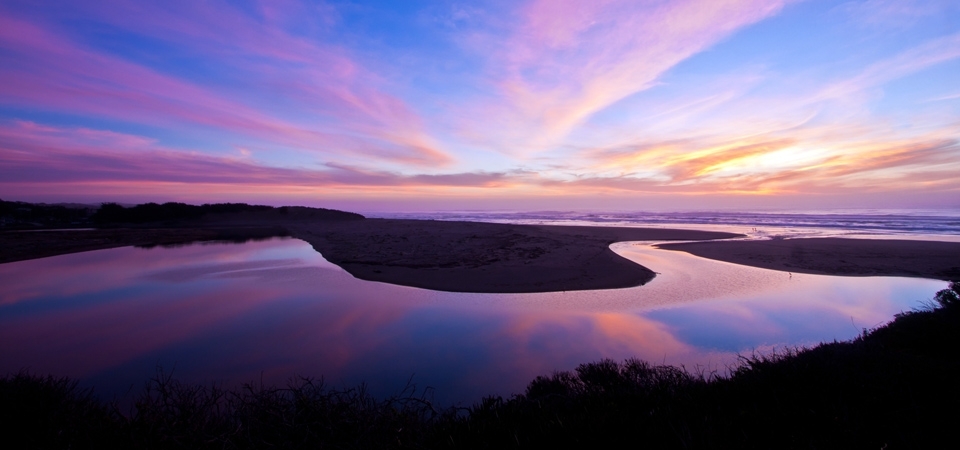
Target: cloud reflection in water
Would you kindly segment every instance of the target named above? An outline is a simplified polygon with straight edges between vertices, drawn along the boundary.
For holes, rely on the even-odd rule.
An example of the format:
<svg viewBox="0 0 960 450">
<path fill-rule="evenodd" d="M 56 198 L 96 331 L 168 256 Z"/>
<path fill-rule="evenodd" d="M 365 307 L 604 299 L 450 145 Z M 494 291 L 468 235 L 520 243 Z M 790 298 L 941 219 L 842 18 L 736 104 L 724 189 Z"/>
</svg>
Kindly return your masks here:
<svg viewBox="0 0 960 450">
<path fill-rule="evenodd" d="M 798 275 L 737 266 L 627 243 L 614 245 L 616 251 L 663 274 L 646 286 L 629 289 L 537 294 L 463 294 L 431 291 L 358 280 L 323 259 L 308 244 L 291 238 L 260 242 L 195 245 L 177 248 L 119 248 L 0 265 L 0 334 L 0 371 L 7 373 L 26 368 L 35 372 L 80 377 L 106 395 L 121 394 L 150 378 L 158 364 L 185 380 L 282 384 L 295 375 L 322 376 L 332 385 L 349 386 L 365 381 L 375 395 L 398 392 L 411 377 L 420 388 L 435 387 L 437 401 L 448 403 L 477 401 L 482 395 L 519 393 L 533 377 L 603 358 L 641 357 L 656 363 L 698 365 L 721 370 L 736 359 L 736 353 L 854 337 L 864 327 L 874 327 L 929 298 L 943 282 L 897 278 L 851 278 Z"/>
</svg>

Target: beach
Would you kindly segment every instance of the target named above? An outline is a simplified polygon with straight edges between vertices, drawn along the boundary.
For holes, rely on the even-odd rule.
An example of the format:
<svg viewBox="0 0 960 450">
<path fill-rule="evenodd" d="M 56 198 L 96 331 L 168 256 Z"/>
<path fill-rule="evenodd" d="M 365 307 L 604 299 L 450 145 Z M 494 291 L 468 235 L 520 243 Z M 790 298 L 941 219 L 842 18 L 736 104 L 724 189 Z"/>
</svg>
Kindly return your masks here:
<svg viewBox="0 0 960 450">
<path fill-rule="evenodd" d="M 443 291 L 491 293 L 522 293 L 621 288 L 639 286 L 653 279 L 655 272 L 615 254 L 608 246 L 617 241 L 707 241 L 660 244 L 659 248 L 687 252 L 705 258 L 787 272 L 851 276 L 898 276 L 953 280 L 960 278 L 960 243 L 913 240 L 826 238 L 758 240 L 723 240 L 742 236 L 723 232 L 654 228 L 537 225 L 398 219 L 319 220 L 237 217 L 234 221 L 186 222 L 172 227 L 20 232 L 0 233 L 0 263 L 122 246 L 176 245 L 190 242 L 290 236 L 306 241 L 331 262 L 360 279 Z"/>
</svg>

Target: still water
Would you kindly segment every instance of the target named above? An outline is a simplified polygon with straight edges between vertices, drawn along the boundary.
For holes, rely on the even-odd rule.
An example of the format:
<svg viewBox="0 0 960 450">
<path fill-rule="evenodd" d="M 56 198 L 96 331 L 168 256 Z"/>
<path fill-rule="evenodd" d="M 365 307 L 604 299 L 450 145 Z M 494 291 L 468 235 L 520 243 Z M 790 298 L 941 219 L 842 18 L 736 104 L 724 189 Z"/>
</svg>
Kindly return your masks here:
<svg viewBox="0 0 960 450">
<path fill-rule="evenodd" d="M 20 371 L 71 376 L 108 398 L 139 390 L 160 366 L 183 381 L 234 384 L 249 382 L 282 385 L 296 375 L 321 377 L 332 387 L 351 387 L 363 382 L 378 397 L 397 393 L 412 382 L 420 393 L 428 388 L 437 403 L 467 405 L 486 395 L 518 394 L 533 377 L 603 358 L 623 359 L 632 357 L 722 373 L 742 355 L 854 337 L 864 329 L 882 325 L 898 313 L 916 308 L 946 284 L 940 281 L 885 277 L 848 278 L 784 273 L 706 260 L 683 253 L 658 250 L 645 243 L 619 243 L 611 246 L 616 252 L 661 273 L 647 285 L 628 289 L 530 294 L 471 294 L 440 292 L 358 280 L 327 261 L 302 240 L 274 239 L 240 244 L 210 243 L 171 248 L 117 248 L 0 265 L 0 374 Z"/>
</svg>

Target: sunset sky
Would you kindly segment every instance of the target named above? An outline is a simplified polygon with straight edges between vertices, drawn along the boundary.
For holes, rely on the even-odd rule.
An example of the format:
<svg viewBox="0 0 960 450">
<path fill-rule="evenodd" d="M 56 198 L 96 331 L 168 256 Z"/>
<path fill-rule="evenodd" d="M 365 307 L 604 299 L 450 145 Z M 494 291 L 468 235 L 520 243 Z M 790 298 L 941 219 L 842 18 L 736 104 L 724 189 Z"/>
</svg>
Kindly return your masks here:
<svg viewBox="0 0 960 450">
<path fill-rule="evenodd" d="M 960 1 L 948 0 L 791 1 L 787 0 L 399 1 L 30 1 L 6 0 L 0 3 L 0 199 L 55 202 L 225 202 L 312 205 L 360 211 L 463 209 L 547 209 L 584 210 L 824 208 L 960 208 Z"/>
</svg>

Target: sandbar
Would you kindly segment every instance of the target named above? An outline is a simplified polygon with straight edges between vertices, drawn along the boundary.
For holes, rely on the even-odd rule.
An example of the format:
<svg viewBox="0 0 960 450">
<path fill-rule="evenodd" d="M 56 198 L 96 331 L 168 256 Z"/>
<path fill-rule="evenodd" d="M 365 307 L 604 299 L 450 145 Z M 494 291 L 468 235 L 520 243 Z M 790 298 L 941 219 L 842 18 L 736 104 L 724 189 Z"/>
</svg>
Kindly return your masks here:
<svg viewBox="0 0 960 450">
<path fill-rule="evenodd" d="M 656 247 L 668 250 L 683 251 L 701 257 L 738 264 L 781 271 L 814 274 L 850 276 L 893 276 L 927 278 L 948 281 L 960 280 L 960 242 L 951 242 L 886 239 L 824 238 L 803 238 L 795 239 L 752 241 L 719 241 L 661 244 Z"/>
<path fill-rule="evenodd" d="M 693 240 L 729 238 L 739 236 L 732 233 L 672 229 L 528 225 L 420 220 L 367 219 L 351 220 L 314 220 L 308 217 L 263 217 L 246 214 L 231 220 L 210 220 L 169 223 L 163 228 L 124 228 L 62 231 L 0 232 L 0 263 L 123 246 L 176 245 L 199 241 L 290 236 L 307 241 L 328 260 L 360 279 L 442 291 L 488 293 L 523 293 L 622 288 L 642 285 L 655 277 L 654 272 L 614 253 L 609 247 L 613 242 L 643 240 Z"/>
<path fill-rule="evenodd" d="M 618 255 L 609 248 L 610 244 L 621 241 L 722 239 L 740 236 L 732 233 L 652 228 L 527 225 L 423 220 L 366 219 L 332 224 L 297 223 L 288 227 L 294 237 L 307 241 L 328 260 L 360 279 L 443 291 L 487 293 L 523 293 L 622 288 L 642 285 L 656 276 L 653 271 Z"/>
<path fill-rule="evenodd" d="M 702 241 L 660 244 L 659 248 L 681 251 L 716 260 L 789 272 L 851 276 L 901 276 L 951 280 L 960 279 L 960 242 L 829 238 L 759 241 L 723 240 L 743 236 L 734 233 L 656 228 L 526 225 L 471 222 L 384 219 L 320 220 L 311 210 L 285 213 L 219 216 L 198 221 L 165 222 L 164 226 L 63 231 L 0 232 L 0 263 L 131 245 L 177 245 L 191 242 L 291 236 L 308 242 L 328 260 L 360 279 L 442 291 L 488 293 L 523 293 L 625 288 L 646 284 L 656 273 L 613 252 L 608 246 L 617 241 Z"/>
</svg>

